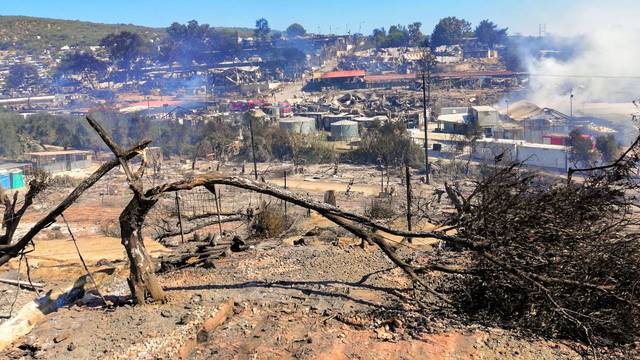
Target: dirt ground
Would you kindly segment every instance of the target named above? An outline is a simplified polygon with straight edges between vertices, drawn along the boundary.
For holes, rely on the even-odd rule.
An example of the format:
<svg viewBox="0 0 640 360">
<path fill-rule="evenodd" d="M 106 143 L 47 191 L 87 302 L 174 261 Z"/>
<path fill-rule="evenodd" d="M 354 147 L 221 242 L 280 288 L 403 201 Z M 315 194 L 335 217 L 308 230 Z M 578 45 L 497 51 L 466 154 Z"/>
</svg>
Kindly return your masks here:
<svg viewBox="0 0 640 360">
<path fill-rule="evenodd" d="M 0 359 L 163 359 L 167 358 L 218 359 L 499 359 L 573 359 L 579 355 L 566 345 L 499 329 L 470 324 L 444 315 L 448 310 L 435 307 L 432 312 L 418 312 L 405 299 L 413 294 L 410 281 L 376 248 L 365 246 L 319 215 L 290 206 L 289 211 L 295 219 L 292 229 L 280 237 L 261 241 L 244 252 L 230 252 L 214 263 L 215 268 L 185 268 L 160 274 L 160 280 L 169 296 L 168 304 L 133 306 L 128 302 L 127 263 L 119 238 L 104 234 L 104 225 L 116 221 L 129 196 L 121 173 L 104 179 L 65 213 L 80 250 L 91 270 L 115 268 L 116 272 L 98 286 L 108 301 L 121 305 L 105 310 L 95 292 L 89 290 L 81 299 L 50 314 L 28 334 L 0 353 Z M 321 200 L 325 190 L 335 190 L 339 206 L 360 213 L 380 191 L 379 174 L 375 168 L 344 166 L 334 178 L 330 166 L 311 166 L 302 174 L 289 177 L 287 183 L 290 190 Z M 28 254 L 32 281 L 44 284 L 44 290 L 71 283 L 84 272 L 64 222 L 60 221 L 39 235 L 34 251 Z M 7 318 L 36 297 L 34 292 L 0 284 L 0 314 Z M 222 186 L 223 211 L 236 210 L 261 201 L 274 201 Z M 19 231 L 24 231 L 62 198 L 70 189 L 49 192 L 27 215 Z M 231 303 L 233 309 L 226 321 L 212 331 L 202 331 L 203 323 L 215 316 L 224 303 Z M 175 250 L 154 241 L 152 230 L 145 231 L 146 247 L 155 258 Z M 427 238 L 404 247 L 401 251 L 429 254 L 437 243 Z M 14 260 L 6 268 L 3 277 L 25 279 L 25 264 Z M 419 183 L 416 175 L 415 192 L 428 195 L 432 188 Z M 282 179 L 275 173 L 265 176 L 267 182 L 282 185 Z M 401 180 L 392 178 L 389 185 L 402 194 Z M 244 224 L 227 224 L 224 229 L 243 232 Z M 404 226 L 403 216 L 391 221 L 398 227 Z M 400 194 L 394 204 L 400 209 L 404 201 Z M 430 229 L 430 224 L 421 222 L 415 228 Z M 230 165 L 223 170 L 233 173 L 239 166 Z M 401 242 L 401 238 L 382 234 L 392 241 Z M 275 164 L 261 164 L 262 173 Z M 166 207 L 175 200 L 166 198 Z M 181 172 L 180 165 L 169 168 Z"/>
<path fill-rule="evenodd" d="M 423 326 L 412 324 L 410 330 L 404 325 L 402 316 L 393 317 L 402 309 L 398 297 L 410 293 L 410 283 L 377 249 L 361 249 L 354 240 L 337 246 L 319 243 L 309 246 L 290 246 L 271 240 L 247 252 L 235 254 L 218 262 L 213 270 L 187 269 L 164 275 L 161 280 L 171 299 L 168 304 L 139 307 L 123 306 L 107 312 L 96 306 L 96 297 L 87 296 L 77 304 L 49 315 L 47 320 L 1 355 L 12 358 L 81 359 L 97 358 L 142 359 L 171 358 L 191 337 L 198 340 L 189 357 L 193 359 L 270 359 L 274 358 L 347 359 L 371 358 L 378 359 L 436 359 L 515 358 L 542 359 L 575 358 L 576 354 L 565 346 L 538 339 L 520 338 L 502 330 L 468 326 L 451 326 L 426 315 Z M 214 314 L 217 307 L 229 299 L 234 302 L 234 310 L 228 321 L 206 337 L 198 336 L 199 325 Z M 111 286 L 102 290 L 107 294 L 127 294 L 122 271 Z M 408 333 L 422 331 L 418 338 Z M 389 318 L 396 320 L 385 324 Z"/>
</svg>

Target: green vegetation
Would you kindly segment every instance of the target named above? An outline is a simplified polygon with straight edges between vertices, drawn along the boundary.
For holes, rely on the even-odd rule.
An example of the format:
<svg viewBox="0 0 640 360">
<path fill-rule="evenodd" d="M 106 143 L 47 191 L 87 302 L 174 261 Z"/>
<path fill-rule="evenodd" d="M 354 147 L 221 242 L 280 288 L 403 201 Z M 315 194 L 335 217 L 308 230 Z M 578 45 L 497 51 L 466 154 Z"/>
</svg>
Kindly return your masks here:
<svg viewBox="0 0 640 360">
<path fill-rule="evenodd" d="M 411 46 L 417 47 L 422 46 L 435 46 L 460 44 L 463 38 L 476 36 L 479 43 L 487 45 L 491 47 L 495 45 L 502 44 L 507 40 L 507 28 L 498 28 L 496 24 L 488 20 L 484 20 L 480 22 L 474 32 L 468 21 L 454 17 L 447 17 L 440 20 L 434 29 L 430 37 L 423 34 L 421 29 L 422 27 L 422 22 L 414 22 L 405 27 L 399 24 L 390 26 L 388 31 L 383 28 L 378 28 L 373 30 L 372 34 L 369 38 L 368 45 L 380 48 Z"/>
<path fill-rule="evenodd" d="M 602 157 L 602 160 L 608 163 L 613 162 L 619 155 L 620 151 L 620 147 L 618 143 L 615 138 L 615 136 L 611 134 L 596 136 L 596 148 L 600 153 Z"/>
<path fill-rule="evenodd" d="M 594 144 L 590 136 L 588 136 L 579 128 L 571 131 L 569 135 L 569 144 L 571 147 L 570 161 L 579 166 L 583 166 L 587 167 L 592 165 L 597 158 L 597 154 L 594 150 Z"/>
<path fill-rule="evenodd" d="M 108 35 L 100 41 L 100 45 L 104 47 L 109 53 L 112 60 L 122 68 L 129 70 L 143 53 L 144 41 L 141 36 L 133 32 L 123 31 L 123 32 Z"/>
<path fill-rule="evenodd" d="M 53 47 L 58 49 L 64 46 L 78 47 L 97 46 L 103 38 L 111 34 L 122 32 L 128 32 L 137 34 L 146 42 L 152 41 L 156 43 L 161 42 L 168 36 L 164 28 L 153 28 L 128 24 L 105 24 L 73 20 L 65 20 L 20 16 L 0 16 L 0 49 L 6 49 L 15 48 L 30 51 L 39 51 Z M 251 36 L 253 29 L 234 27 L 210 27 L 220 33 L 237 33 L 241 36 Z"/>
<path fill-rule="evenodd" d="M 227 148 L 235 142 L 238 134 L 242 131 L 244 139 L 250 139 L 248 127 L 225 123 L 211 122 L 194 124 L 180 124 L 175 121 L 150 121 L 139 114 L 131 115 L 112 112 L 96 112 L 92 114 L 112 134 L 116 142 L 125 147 L 130 146 L 143 139 L 150 139 L 161 148 L 166 156 L 178 155 L 196 159 L 211 154 L 217 159 L 237 159 L 252 160 L 250 141 L 241 142 L 238 155 Z M 24 119 L 20 115 L 9 112 L 0 112 L 0 153 L 0 157 L 20 158 L 24 152 L 43 149 L 42 145 L 52 145 L 78 149 L 95 150 L 107 150 L 105 146 L 89 127 L 84 118 L 79 116 L 57 116 L 46 114 L 37 114 Z M 257 161 L 283 160 L 292 161 L 298 164 L 332 162 L 335 158 L 334 148 L 318 136 L 307 136 L 288 132 L 257 120 L 254 125 Z"/>
<path fill-rule="evenodd" d="M 406 134 L 406 128 L 404 124 L 400 122 L 388 122 L 378 123 L 364 132 L 359 148 L 346 155 L 346 158 L 356 163 L 367 164 L 377 164 L 384 165 L 386 168 L 402 166 L 405 162 L 417 167 L 422 163 L 423 155 L 421 148 L 412 142 Z"/>
<path fill-rule="evenodd" d="M 291 37 L 302 36 L 306 34 L 306 30 L 301 24 L 297 23 L 292 23 L 286 30 L 286 32 L 287 36 Z"/>
<path fill-rule="evenodd" d="M 202 62 L 211 57 L 210 50 L 219 51 L 240 51 L 240 45 L 237 40 L 237 33 L 234 31 L 215 29 L 206 24 L 199 24 L 197 21 L 193 20 L 185 24 L 173 23 L 166 31 L 168 36 L 160 48 L 160 60 L 167 62 L 177 62 L 184 66 L 192 65 L 193 62 Z"/>
<path fill-rule="evenodd" d="M 271 30 L 268 22 L 265 18 L 261 18 L 257 20 L 256 19 L 256 23 L 254 33 L 256 40 L 263 44 L 269 41 L 270 40 Z"/>
<path fill-rule="evenodd" d="M 435 47 L 443 45 L 452 45 L 459 44 L 464 37 L 473 36 L 471 25 L 468 21 L 454 17 L 446 17 L 441 19 L 434 29 L 431 38 L 431 45 Z"/>
<path fill-rule="evenodd" d="M 19 158 L 25 151 L 36 150 L 42 150 L 42 144 L 61 146 L 67 148 L 89 149 L 99 147 L 99 140 L 81 117 L 63 116 L 57 116 L 46 114 L 36 114 L 25 119 L 20 115 L 9 112 L 0 112 L 0 127 L 4 131 L 0 131 L 0 156 L 12 158 Z"/>
<path fill-rule="evenodd" d="M 8 76 L 6 78 L 6 88 L 27 88 L 37 86 L 40 82 L 37 68 L 35 66 L 27 64 L 15 64 L 10 67 Z"/>
<path fill-rule="evenodd" d="M 146 40 L 159 39 L 165 36 L 164 30 L 128 24 L 102 24 L 82 21 L 53 19 L 18 16 L 0 16 L 0 47 L 13 48 L 36 51 L 53 47 L 59 48 L 65 46 L 93 46 L 98 45 L 101 39 L 110 34 L 123 31 L 136 33 Z"/>
<path fill-rule="evenodd" d="M 475 35 L 478 41 L 483 44 L 487 45 L 490 47 L 500 44 L 504 43 L 506 41 L 508 28 L 498 29 L 497 25 L 492 22 L 488 20 L 482 20 L 475 30 Z"/>
<path fill-rule="evenodd" d="M 371 37 L 370 38 L 372 45 L 378 48 L 403 47 L 412 46 L 422 46 L 425 44 L 426 38 L 421 31 L 421 22 L 414 22 L 406 27 L 399 24 L 390 26 L 388 32 L 384 28 L 374 29 Z"/>
<path fill-rule="evenodd" d="M 104 78 L 107 73 L 108 63 L 97 58 L 91 54 L 82 52 L 77 52 L 66 55 L 61 61 L 56 70 L 55 77 L 63 77 L 73 75 L 80 75 L 82 79 L 91 84 L 95 78 L 97 80 Z"/>
<path fill-rule="evenodd" d="M 335 153 L 332 147 L 328 144 L 319 136 L 294 134 L 279 128 L 270 126 L 262 121 L 254 121 L 254 128 L 256 152 L 256 157 L 258 161 L 282 160 L 287 161 L 292 161 L 297 164 L 308 163 L 321 163 L 332 162 L 335 157 Z M 241 157 L 248 160 L 252 158 L 250 142 L 246 141 L 240 152 Z M 248 129 L 245 128 L 243 134 L 244 139 L 249 139 L 250 135 Z"/>
</svg>

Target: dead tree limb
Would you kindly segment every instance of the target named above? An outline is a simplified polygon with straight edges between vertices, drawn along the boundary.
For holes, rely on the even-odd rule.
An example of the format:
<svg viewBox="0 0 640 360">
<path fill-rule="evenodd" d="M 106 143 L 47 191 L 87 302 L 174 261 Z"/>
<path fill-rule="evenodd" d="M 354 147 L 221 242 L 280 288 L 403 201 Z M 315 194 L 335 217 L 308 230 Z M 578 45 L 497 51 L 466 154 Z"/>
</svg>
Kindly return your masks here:
<svg viewBox="0 0 640 360">
<path fill-rule="evenodd" d="M 7 193 L 0 193 L 0 202 L 4 203 L 5 209 L 3 220 L 2 227 L 6 229 L 4 235 L 0 236 L 0 245 L 5 246 L 10 245 L 16 230 L 25 212 L 32 204 L 35 197 L 46 188 L 48 181 L 48 176 L 44 173 L 39 173 L 34 180 L 31 181 L 29 185 L 29 189 L 25 195 L 24 202 L 20 209 L 16 211 L 16 208 L 18 200 L 18 192 L 15 192 L 11 201 Z"/>
<path fill-rule="evenodd" d="M 387 242 L 386 240 L 379 235 L 366 230 L 360 226 L 348 222 L 335 215 L 324 214 L 323 216 L 347 230 L 358 237 L 366 241 L 376 244 L 391 261 L 403 270 L 415 283 L 420 285 L 427 291 L 451 306 L 452 302 L 449 299 L 435 290 L 423 281 L 416 273 L 414 268 L 403 260 L 398 255 Z"/>
<path fill-rule="evenodd" d="M 356 222 L 362 225 L 391 234 L 399 236 L 417 238 L 433 238 L 459 244 L 464 247 L 476 249 L 485 245 L 480 242 L 476 242 L 436 231 L 409 231 L 393 228 L 371 219 L 357 214 L 342 210 L 335 206 L 305 198 L 295 193 L 261 182 L 254 181 L 249 179 L 233 176 L 229 176 L 219 173 L 208 173 L 190 179 L 162 185 L 152 188 L 146 191 L 145 196 L 150 197 L 159 195 L 163 193 L 181 190 L 188 190 L 208 184 L 218 184 L 227 185 L 252 191 L 271 196 L 317 212 L 322 215 L 327 214 L 338 216 L 345 219 Z"/>
<path fill-rule="evenodd" d="M 95 120 L 90 115 L 85 118 L 114 154 L 117 162 L 121 165 L 127 177 L 127 181 L 134 194 L 132 198 L 119 217 L 119 221 L 121 229 L 121 243 L 125 248 L 130 264 L 130 274 L 128 281 L 131 292 L 137 303 L 144 304 L 148 295 L 154 301 L 165 302 L 166 296 L 155 275 L 155 267 L 151 258 L 145 248 L 142 233 L 143 224 L 148 213 L 158 201 L 158 197 L 147 197 L 144 193 L 142 178 L 145 166 L 144 161 L 136 173 L 132 172 L 121 148 L 104 128 Z"/>
<path fill-rule="evenodd" d="M 95 279 L 92 274 L 87 265 L 78 246 L 75 236 L 72 231 L 70 226 L 63 214 L 61 216 L 65 224 L 69 234 L 71 236 L 74 246 L 85 271 L 94 286 L 97 293 L 101 299 L 104 305 L 107 306 L 108 304 L 102 294 Z"/>
<path fill-rule="evenodd" d="M 201 219 L 206 219 L 219 216 L 224 217 L 235 216 L 239 216 L 246 215 L 246 212 L 241 211 L 237 211 L 235 212 L 209 212 L 201 214 L 190 216 L 184 216 L 184 219 L 188 221 L 200 220 Z"/>
</svg>

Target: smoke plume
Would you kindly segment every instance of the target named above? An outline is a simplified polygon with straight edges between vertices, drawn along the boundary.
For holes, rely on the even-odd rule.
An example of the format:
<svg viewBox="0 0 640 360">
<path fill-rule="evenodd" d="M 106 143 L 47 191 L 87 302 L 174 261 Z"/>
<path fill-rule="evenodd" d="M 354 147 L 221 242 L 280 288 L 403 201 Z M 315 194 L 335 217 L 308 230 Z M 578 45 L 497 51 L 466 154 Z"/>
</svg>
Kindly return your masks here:
<svg viewBox="0 0 640 360">
<path fill-rule="evenodd" d="M 529 100 L 541 106 L 552 107 L 567 113 L 570 107 L 569 96 L 574 93 L 574 112 L 581 112 L 585 103 L 629 103 L 640 96 L 640 27 L 637 20 L 640 16 L 640 7 L 631 0 L 605 2 L 579 1 L 555 22 L 547 25 L 548 30 L 552 33 L 547 41 L 553 41 L 561 53 L 570 53 L 569 59 L 543 58 L 533 55 L 530 50 L 524 64 L 531 75 Z M 558 37 L 565 40 L 559 42 Z"/>
</svg>

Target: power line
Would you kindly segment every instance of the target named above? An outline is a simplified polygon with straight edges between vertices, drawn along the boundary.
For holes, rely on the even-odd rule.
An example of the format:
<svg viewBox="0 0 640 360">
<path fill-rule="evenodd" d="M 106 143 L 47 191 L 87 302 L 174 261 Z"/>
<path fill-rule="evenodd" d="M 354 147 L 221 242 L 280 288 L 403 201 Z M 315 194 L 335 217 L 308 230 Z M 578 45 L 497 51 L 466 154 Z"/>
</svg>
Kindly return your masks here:
<svg viewBox="0 0 640 360">
<path fill-rule="evenodd" d="M 560 74 L 549 74 L 531 73 L 527 73 L 527 75 L 535 77 L 547 77 L 570 78 L 591 78 L 614 79 L 631 79 L 640 80 L 640 75 L 584 75 L 568 74 L 564 75 Z"/>
</svg>

